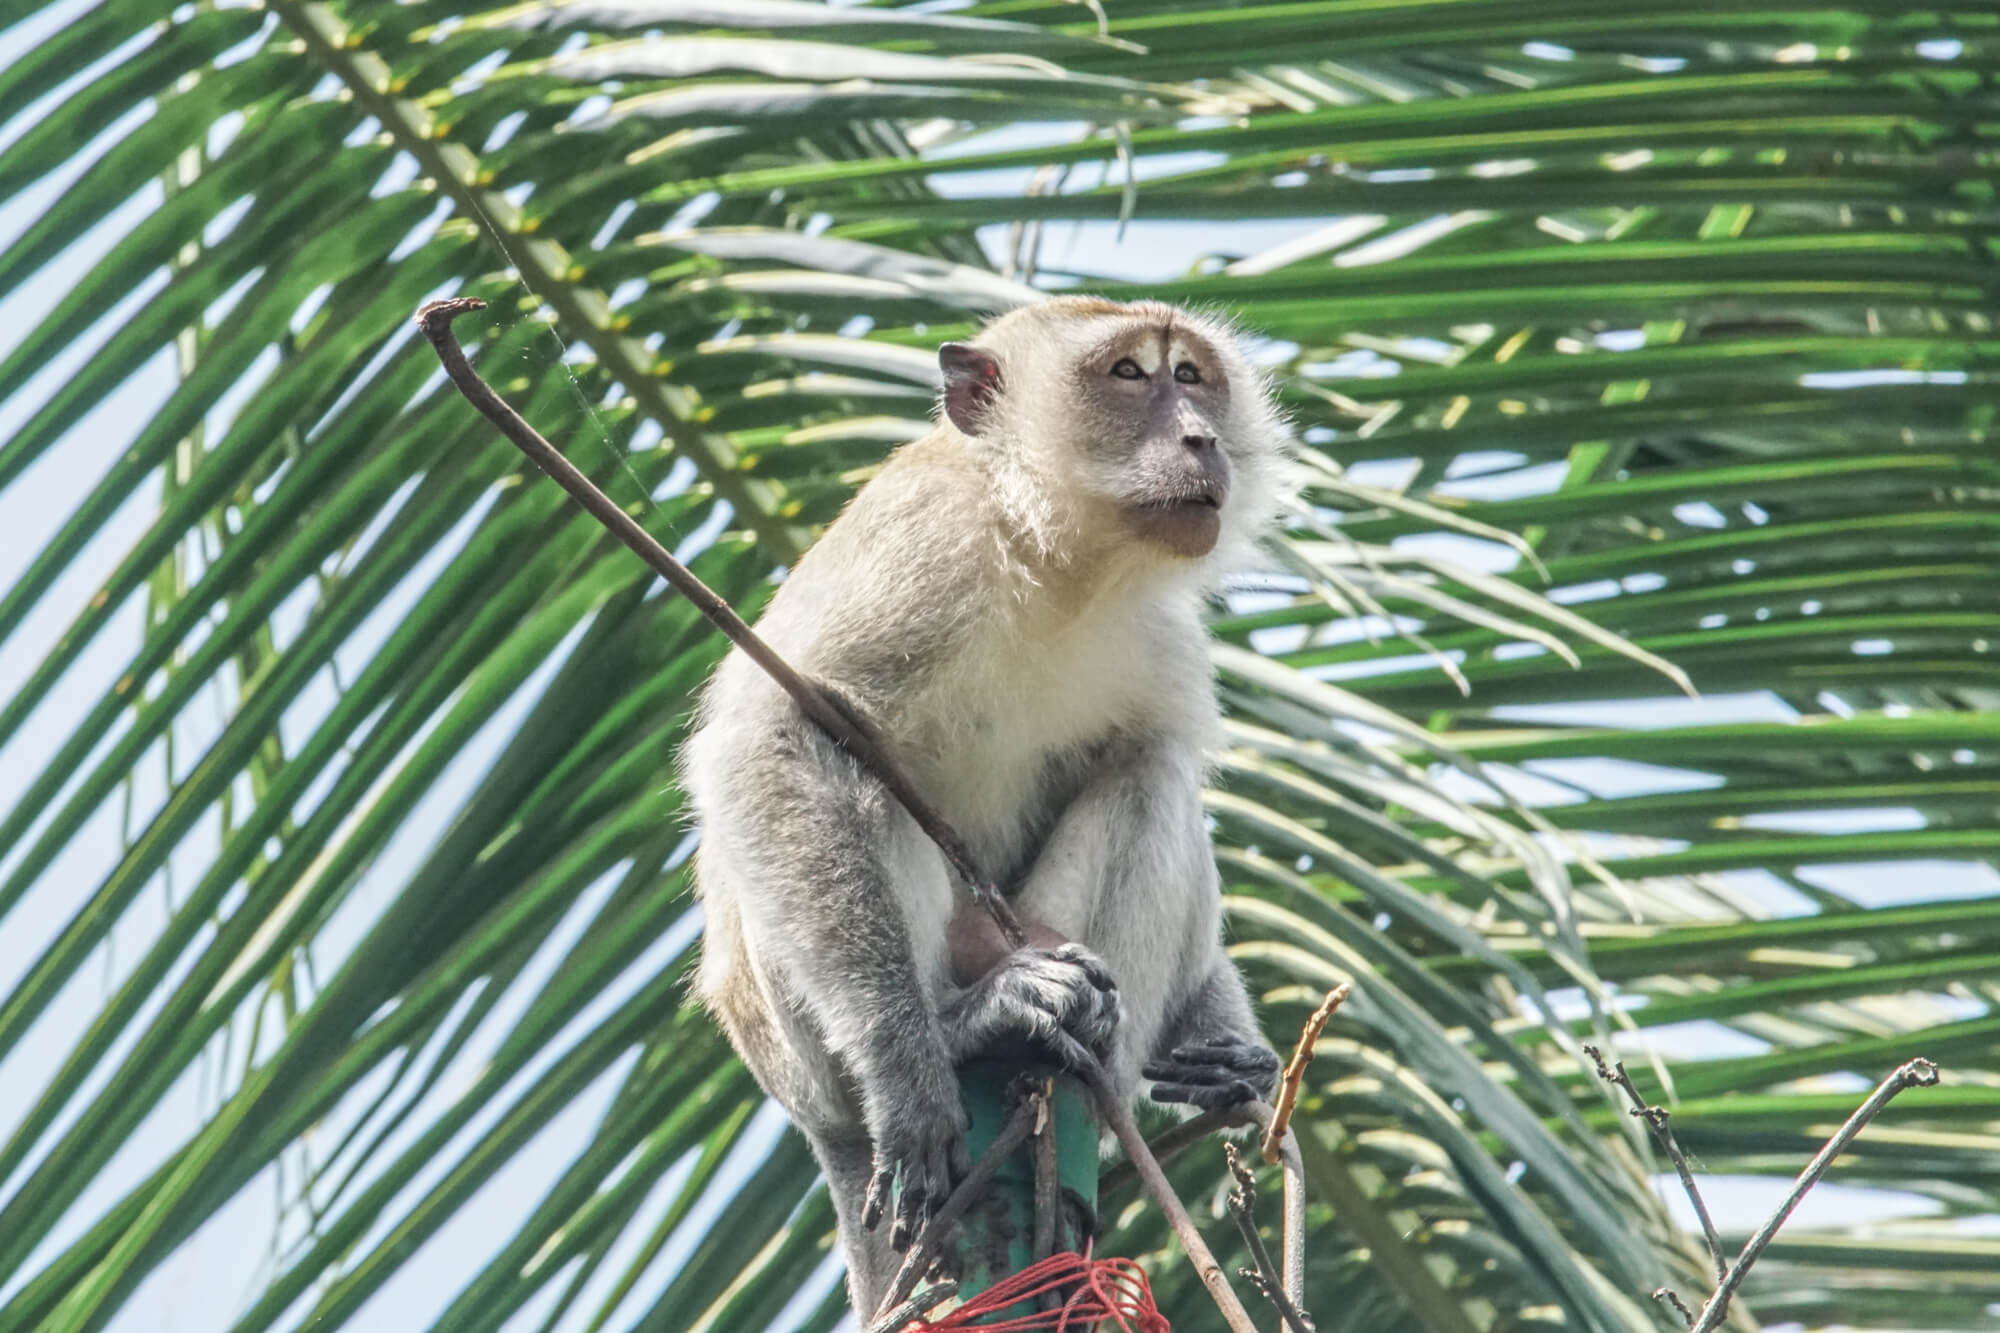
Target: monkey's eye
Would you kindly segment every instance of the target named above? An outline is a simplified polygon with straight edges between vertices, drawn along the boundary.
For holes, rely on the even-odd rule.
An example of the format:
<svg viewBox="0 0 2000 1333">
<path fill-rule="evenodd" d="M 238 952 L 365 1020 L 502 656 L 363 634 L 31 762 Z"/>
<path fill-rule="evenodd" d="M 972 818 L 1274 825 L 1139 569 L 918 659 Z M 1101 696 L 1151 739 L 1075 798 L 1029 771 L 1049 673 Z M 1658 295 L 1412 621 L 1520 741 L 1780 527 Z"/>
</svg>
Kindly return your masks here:
<svg viewBox="0 0 2000 1333">
<path fill-rule="evenodd" d="M 1111 374 L 1115 377 L 1128 380 L 1137 380 L 1146 378 L 1144 370 L 1132 359 L 1128 357 L 1119 359 L 1111 368 Z"/>
<path fill-rule="evenodd" d="M 1198 369 L 1191 363 L 1183 362 L 1176 366 L 1174 372 L 1174 377 L 1177 382 L 1188 384 L 1201 383 L 1201 376 Z"/>
</svg>

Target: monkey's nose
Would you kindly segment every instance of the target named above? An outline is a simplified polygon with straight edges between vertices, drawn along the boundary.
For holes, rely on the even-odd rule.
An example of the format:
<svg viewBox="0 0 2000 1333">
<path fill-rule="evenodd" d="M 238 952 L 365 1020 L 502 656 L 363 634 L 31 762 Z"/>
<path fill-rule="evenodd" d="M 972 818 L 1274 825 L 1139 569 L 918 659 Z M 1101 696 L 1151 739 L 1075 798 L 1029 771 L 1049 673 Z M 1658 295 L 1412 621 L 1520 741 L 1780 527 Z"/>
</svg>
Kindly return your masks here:
<svg viewBox="0 0 2000 1333">
<path fill-rule="evenodd" d="M 1211 435 L 1193 434 L 1182 435 L 1182 442 L 1184 446 L 1197 453 L 1215 448 L 1217 442 L 1215 437 Z"/>
</svg>

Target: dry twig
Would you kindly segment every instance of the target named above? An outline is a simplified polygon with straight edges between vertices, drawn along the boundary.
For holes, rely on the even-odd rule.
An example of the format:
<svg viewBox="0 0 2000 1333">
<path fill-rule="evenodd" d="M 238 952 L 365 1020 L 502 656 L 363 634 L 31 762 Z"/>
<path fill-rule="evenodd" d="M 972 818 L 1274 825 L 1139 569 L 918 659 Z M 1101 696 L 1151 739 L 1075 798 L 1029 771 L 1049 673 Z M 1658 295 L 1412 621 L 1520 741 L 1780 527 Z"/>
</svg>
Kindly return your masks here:
<svg viewBox="0 0 2000 1333">
<path fill-rule="evenodd" d="M 1224 1143 L 1224 1152 L 1228 1168 L 1237 1186 L 1226 1194 L 1226 1206 L 1243 1237 L 1255 1268 L 1238 1271 L 1256 1286 L 1278 1311 L 1285 1325 L 1294 1333 L 1316 1333 L 1313 1322 L 1298 1305 L 1274 1267 L 1257 1225 L 1254 1212 L 1256 1197 L 1254 1179 L 1250 1168 L 1242 1161 L 1234 1143 Z"/>
<path fill-rule="evenodd" d="M 1655 1290 L 1652 1294 L 1653 1299 L 1668 1305 L 1678 1313 L 1685 1325 L 1692 1326 L 1696 1315 L 1671 1288 L 1662 1287 Z"/>
<path fill-rule="evenodd" d="M 1599 1077 L 1623 1090 L 1633 1105 L 1630 1113 L 1647 1124 L 1655 1140 L 1672 1163 L 1697 1216 L 1719 1281 L 1727 1275 L 1728 1264 L 1720 1237 L 1693 1176 L 1685 1155 L 1672 1131 L 1667 1110 L 1649 1103 L 1635 1086 L 1622 1062 L 1610 1066 L 1597 1046 L 1585 1045 L 1582 1049 L 1593 1059 Z M 1679 1308 L 1678 1296 L 1672 1299 Z"/>
<path fill-rule="evenodd" d="M 1352 986 L 1342 983 L 1329 992 L 1321 1005 L 1307 1020 L 1292 1057 L 1285 1067 L 1271 1120 L 1266 1127 L 1261 1147 L 1266 1164 L 1277 1164 L 1280 1160 L 1280 1143 L 1289 1124 L 1308 1063 L 1312 1057 L 1316 1041 L 1327 1022 L 1349 995 Z"/>
<path fill-rule="evenodd" d="M 1935 1063 L 1919 1058 L 1906 1063 L 1882 1082 L 1800 1174 L 1787 1198 L 1746 1245 L 1733 1264 L 1726 1259 L 1718 1233 L 1683 1152 L 1670 1127 L 1668 1110 L 1648 1103 L 1632 1081 L 1623 1063 L 1608 1063 L 1599 1049 L 1587 1044 L 1582 1049 L 1593 1059 L 1599 1077 L 1621 1089 L 1632 1103 L 1631 1114 L 1645 1122 L 1674 1167 L 1698 1217 L 1719 1281 L 1697 1317 L 1673 1290 L 1663 1287 L 1652 1292 L 1653 1298 L 1670 1305 L 1694 1333 L 1712 1333 L 1726 1318 L 1729 1300 L 1789 1215 L 1842 1151 L 1894 1096 L 1910 1086 L 1931 1086 L 1939 1079 Z"/>
<path fill-rule="evenodd" d="M 935 1283 L 886 1311 L 867 1327 L 866 1333 L 901 1333 L 910 1322 L 957 1294 L 959 1287 L 953 1280 Z"/>
<path fill-rule="evenodd" d="M 1038 1109 L 1031 1147 L 1034 1174 L 1033 1223 L 1031 1258 L 1034 1263 L 1046 1260 L 1054 1253 L 1062 1204 L 1060 1184 L 1053 1090 L 1049 1080 L 1041 1079 L 1035 1103 Z"/>
<path fill-rule="evenodd" d="M 1940 1075 L 1936 1064 L 1925 1058 L 1910 1060 L 1887 1077 L 1838 1130 L 1796 1179 L 1791 1191 L 1761 1228 L 1751 1237 L 1703 1307 L 1690 1333 L 1713 1333 L 1726 1316 L 1730 1298 L 1786 1220 L 1839 1155 L 1896 1095 L 1910 1087 L 1935 1086 Z"/>
</svg>

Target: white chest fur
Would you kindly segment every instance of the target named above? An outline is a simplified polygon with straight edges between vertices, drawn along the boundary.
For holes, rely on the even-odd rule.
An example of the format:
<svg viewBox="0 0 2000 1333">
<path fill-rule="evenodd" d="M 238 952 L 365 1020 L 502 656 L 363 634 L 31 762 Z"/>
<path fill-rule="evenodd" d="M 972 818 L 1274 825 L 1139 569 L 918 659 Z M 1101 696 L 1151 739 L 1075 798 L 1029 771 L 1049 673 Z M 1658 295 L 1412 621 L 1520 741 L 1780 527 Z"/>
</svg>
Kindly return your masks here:
<svg viewBox="0 0 2000 1333">
<path fill-rule="evenodd" d="M 935 673 L 930 687 L 899 727 L 920 782 L 986 860 L 997 865 L 1018 864 L 1029 850 L 1020 843 L 1039 826 L 1052 767 L 1078 758 L 1119 737 L 1184 735 L 1188 744 L 1199 745 L 1212 718 L 1204 638 L 1192 614 L 1164 600 L 1137 604 L 1115 618 L 1088 612 L 1064 616 L 1032 603 L 1000 608 L 977 623 L 950 665 Z M 1190 713 L 1191 696 L 1203 706 Z"/>
</svg>

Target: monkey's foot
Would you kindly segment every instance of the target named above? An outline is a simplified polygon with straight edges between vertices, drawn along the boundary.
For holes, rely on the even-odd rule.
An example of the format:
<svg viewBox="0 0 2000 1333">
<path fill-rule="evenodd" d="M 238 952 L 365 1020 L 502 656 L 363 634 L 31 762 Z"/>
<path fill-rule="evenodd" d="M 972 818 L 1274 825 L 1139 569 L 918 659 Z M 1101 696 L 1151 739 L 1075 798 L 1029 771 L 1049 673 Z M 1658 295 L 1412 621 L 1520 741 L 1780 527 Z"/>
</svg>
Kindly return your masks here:
<svg viewBox="0 0 2000 1333">
<path fill-rule="evenodd" d="M 1279 1056 L 1264 1044 L 1230 1036 L 1217 1036 L 1204 1043 L 1172 1049 L 1168 1059 L 1151 1061 L 1141 1069 L 1144 1077 L 1154 1082 L 1150 1095 L 1155 1102 L 1188 1104 L 1203 1109 L 1223 1108 L 1270 1096 L 1282 1066 Z"/>
<path fill-rule="evenodd" d="M 1070 1063 L 1065 1054 L 1077 1045 L 1099 1055 L 1108 1049 L 1120 1021 L 1121 1005 L 1114 980 L 1101 958 L 1079 944 L 1067 943 L 1053 949 L 1027 947 L 1010 954 L 947 1009 L 946 1018 L 954 1029 L 953 1047 L 961 1059 L 988 1052 L 1013 1040 L 1024 1041 L 1041 1053 Z"/>
<path fill-rule="evenodd" d="M 964 1137 L 968 1122 L 958 1098 L 956 1081 L 951 1079 L 949 1099 L 886 1096 L 870 1129 L 874 1146 L 874 1164 L 863 1207 L 862 1225 L 872 1231 L 891 1210 L 890 1199 L 894 1196 L 890 1245 L 900 1253 L 911 1245 L 971 1167 Z"/>
</svg>

